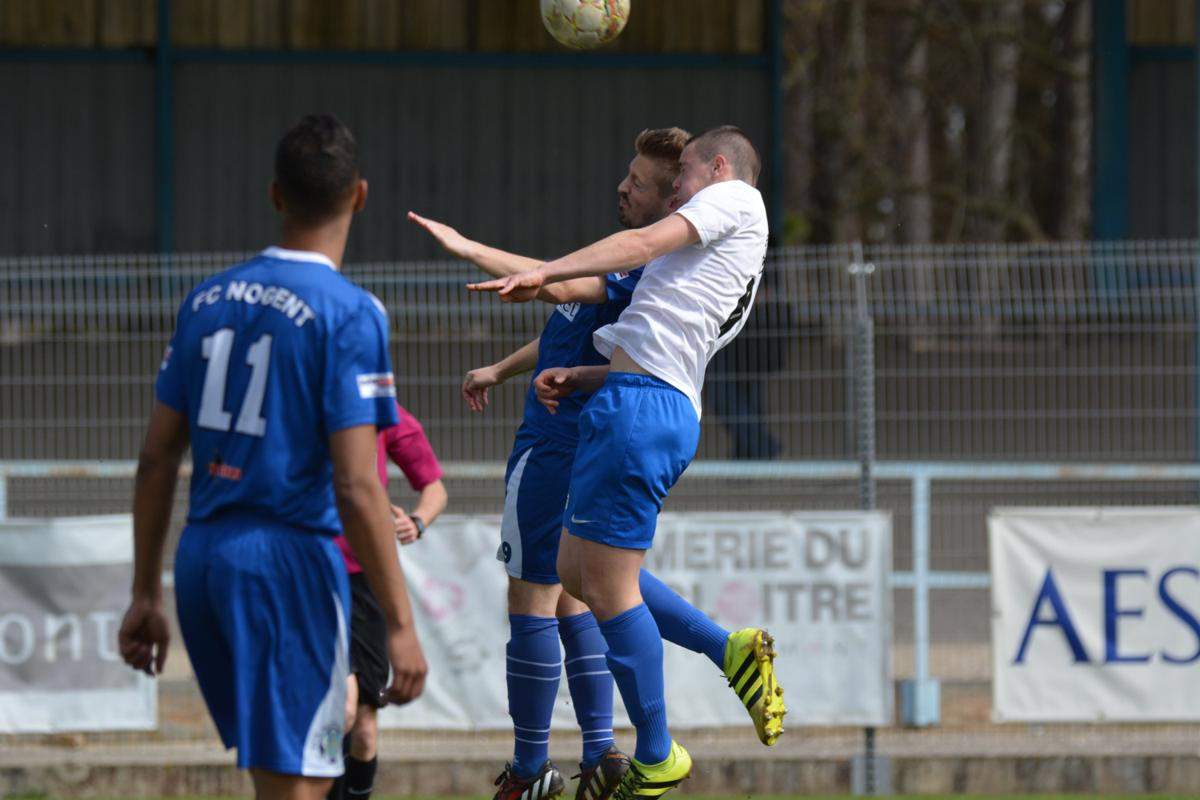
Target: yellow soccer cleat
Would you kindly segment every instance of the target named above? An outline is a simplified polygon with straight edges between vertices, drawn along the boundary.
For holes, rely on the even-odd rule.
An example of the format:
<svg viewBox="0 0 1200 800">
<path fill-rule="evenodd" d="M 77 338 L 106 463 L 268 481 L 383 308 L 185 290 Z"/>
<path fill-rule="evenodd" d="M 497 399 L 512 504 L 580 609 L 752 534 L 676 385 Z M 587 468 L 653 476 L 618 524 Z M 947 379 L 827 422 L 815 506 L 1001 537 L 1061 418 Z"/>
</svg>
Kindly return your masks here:
<svg viewBox="0 0 1200 800">
<path fill-rule="evenodd" d="M 676 742 L 672 741 L 669 756 L 660 764 L 646 765 L 632 758 L 630 767 L 621 780 L 612 796 L 612 800 L 638 800 L 638 798 L 658 798 L 677 786 L 691 774 L 692 759 L 685 749 Z"/>
<path fill-rule="evenodd" d="M 775 654 L 772 637 L 763 629 L 745 628 L 731 634 L 726 644 L 724 659 L 724 672 L 729 684 L 749 712 L 759 739 L 764 745 L 772 746 L 783 732 L 783 718 L 787 711 L 783 698 L 783 690 L 776 680 L 773 665 Z"/>
</svg>

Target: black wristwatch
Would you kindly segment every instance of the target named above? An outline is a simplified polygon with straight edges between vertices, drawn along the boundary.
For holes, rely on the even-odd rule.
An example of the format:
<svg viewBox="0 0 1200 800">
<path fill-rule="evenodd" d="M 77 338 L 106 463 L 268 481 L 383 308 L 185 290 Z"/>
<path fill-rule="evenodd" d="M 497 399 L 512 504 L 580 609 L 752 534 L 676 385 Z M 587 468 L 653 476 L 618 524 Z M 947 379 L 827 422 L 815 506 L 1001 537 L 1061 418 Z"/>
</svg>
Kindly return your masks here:
<svg viewBox="0 0 1200 800">
<path fill-rule="evenodd" d="M 424 521 L 420 516 L 414 514 L 409 516 L 409 518 L 413 523 L 417 529 L 417 539 L 420 539 L 423 535 L 426 529 L 426 525 Z"/>
</svg>

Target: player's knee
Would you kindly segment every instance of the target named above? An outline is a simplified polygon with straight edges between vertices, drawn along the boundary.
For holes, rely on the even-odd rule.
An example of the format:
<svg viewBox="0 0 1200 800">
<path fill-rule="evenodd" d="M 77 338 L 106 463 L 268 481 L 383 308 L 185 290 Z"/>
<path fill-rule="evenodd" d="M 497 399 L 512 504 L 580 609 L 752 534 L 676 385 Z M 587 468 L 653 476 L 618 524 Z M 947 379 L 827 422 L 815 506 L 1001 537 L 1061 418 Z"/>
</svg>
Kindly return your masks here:
<svg viewBox="0 0 1200 800">
<path fill-rule="evenodd" d="M 587 606 L 580 600 L 565 591 L 560 595 L 556 611 L 556 615 L 561 618 L 576 616 L 589 610 Z"/>
<path fill-rule="evenodd" d="M 352 674 L 348 678 L 347 683 L 346 702 L 344 710 L 344 730 L 348 732 L 354 727 L 356 720 L 358 705 L 358 685 L 356 676 Z"/>
<path fill-rule="evenodd" d="M 588 581 L 586 579 L 581 581 L 579 598 L 600 619 L 606 619 L 614 615 L 610 611 L 610 607 L 614 605 L 613 600 L 603 583 L 596 581 Z"/>
<path fill-rule="evenodd" d="M 367 761 L 375 756 L 377 743 L 377 715 L 374 709 L 364 706 L 359 709 L 356 722 L 350 733 L 350 753 L 356 760 Z"/>
<path fill-rule="evenodd" d="M 579 566 L 570 549 L 565 547 L 560 547 L 556 565 L 558 576 L 564 591 L 578 600 L 583 600 Z"/>
<path fill-rule="evenodd" d="M 582 588 L 578 573 L 564 572 L 560 570 L 559 576 L 564 592 L 571 597 L 577 600 L 583 600 L 582 595 Z"/>
<path fill-rule="evenodd" d="M 509 577 L 508 603 L 509 613 L 545 617 L 553 616 L 562 590 L 558 584 L 542 584 L 525 581 Z"/>
</svg>

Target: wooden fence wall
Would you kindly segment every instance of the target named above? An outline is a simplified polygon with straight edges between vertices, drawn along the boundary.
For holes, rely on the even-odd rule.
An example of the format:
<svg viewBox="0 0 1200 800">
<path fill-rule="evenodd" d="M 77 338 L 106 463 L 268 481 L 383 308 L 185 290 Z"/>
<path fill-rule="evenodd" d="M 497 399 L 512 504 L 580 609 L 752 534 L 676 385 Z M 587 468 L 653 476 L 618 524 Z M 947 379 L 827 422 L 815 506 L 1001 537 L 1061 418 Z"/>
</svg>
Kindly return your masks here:
<svg viewBox="0 0 1200 800">
<path fill-rule="evenodd" d="M 173 44 L 180 47 L 209 48 L 467 51 L 472 52 L 534 52 L 561 49 L 542 28 L 537 0 L 171 0 Z M 764 47 L 765 2 L 759 0 L 635 0 L 627 31 L 607 50 L 618 52 L 760 53 Z M 23 47 L 43 46 L 120 48 L 153 45 L 156 31 L 157 0 L 0 0 L 0 46 Z"/>
</svg>

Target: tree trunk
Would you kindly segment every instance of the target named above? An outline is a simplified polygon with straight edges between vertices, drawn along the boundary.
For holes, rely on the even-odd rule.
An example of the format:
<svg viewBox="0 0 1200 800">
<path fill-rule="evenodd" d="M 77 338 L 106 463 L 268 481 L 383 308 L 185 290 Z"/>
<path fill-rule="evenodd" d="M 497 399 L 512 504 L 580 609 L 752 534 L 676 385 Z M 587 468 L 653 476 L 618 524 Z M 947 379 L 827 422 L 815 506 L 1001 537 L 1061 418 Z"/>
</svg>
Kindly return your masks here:
<svg viewBox="0 0 1200 800">
<path fill-rule="evenodd" d="M 930 126 L 926 99 L 928 51 L 927 24 L 922 11 L 924 0 L 906 0 L 897 33 L 901 46 L 900 83 L 898 87 L 898 131 L 900 135 L 900 189 L 897 204 L 898 240 L 903 243 L 927 243 L 933 239 L 933 210 L 929 187 L 932 179 L 930 153 Z"/>
<path fill-rule="evenodd" d="M 865 104 L 869 78 L 867 70 L 865 0 L 850 0 L 846 4 L 845 34 L 839 96 L 842 106 L 843 161 L 841 174 L 835 178 L 834 242 L 860 241 L 864 236 L 863 214 L 859 206 L 862 197 L 865 147 L 866 143 Z"/>
<path fill-rule="evenodd" d="M 1009 207 L 1008 188 L 1011 169 L 1019 58 L 1020 54 L 1019 37 L 1022 25 L 1023 0 L 991 0 L 982 10 L 980 29 L 984 37 L 983 77 L 973 135 L 974 169 L 973 204 L 976 210 L 970 215 L 967 236 L 976 241 L 998 241 L 1004 238 L 1006 223 L 1005 215 L 994 210 Z"/>
<path fill-rule="evenodd" d="M 1058 240 L 1084 240 L 1089 233 L 1091 192 L 1090 178 L 1092 133 L 1090 69 L 1091 25 L 1091 4 L 1085 0 L 1067 0 L 1058 25 L 1058 37 L 1062 44 L 1062 55 L 1068 69 L 1060 74 L 1056 82 L 1056 102 L 1053 138 L 1056 153 L 1055 168 L 1057 175 L 1051 232 Z"/>
<path fill-rule="evenodd" d="M 842 42 L 836 3 L 826 3 L 821 0 L 799 0 L 799 5 L 807 8 L 813 37 L 813 57 L 810 62 L 814 88 L 811 97 L 811 115 L 814 139 L 811 167 L 812 183 L 807 187 L 813 210 L 812 225 L 812 240 L 824 243 L 838 241 L 837 219 L 839 215 L 839 184 L 845 180 L 846 144 L 843 134 L 843 117 L 844 99 L 840 76 L 840 60 L 836 55 Z"/>
<path fill-rule="evenodd" d="M 783 8 L 784 27 L 783 40 L 785 66 L 784 83 L 785 102 L 784 131 L 784 191 L 785 227 L 781 237 L 785 243 L 812 241 L 819 212 L 813 200 L 816 156 L 815 111 L 814 105 L 817 96 L 816 75 L 817 60 L 820 54 L 818 38 L 815 34 L 821 13 L 820 4 L 807 0 L 787 0 Z"/>
</svg>

